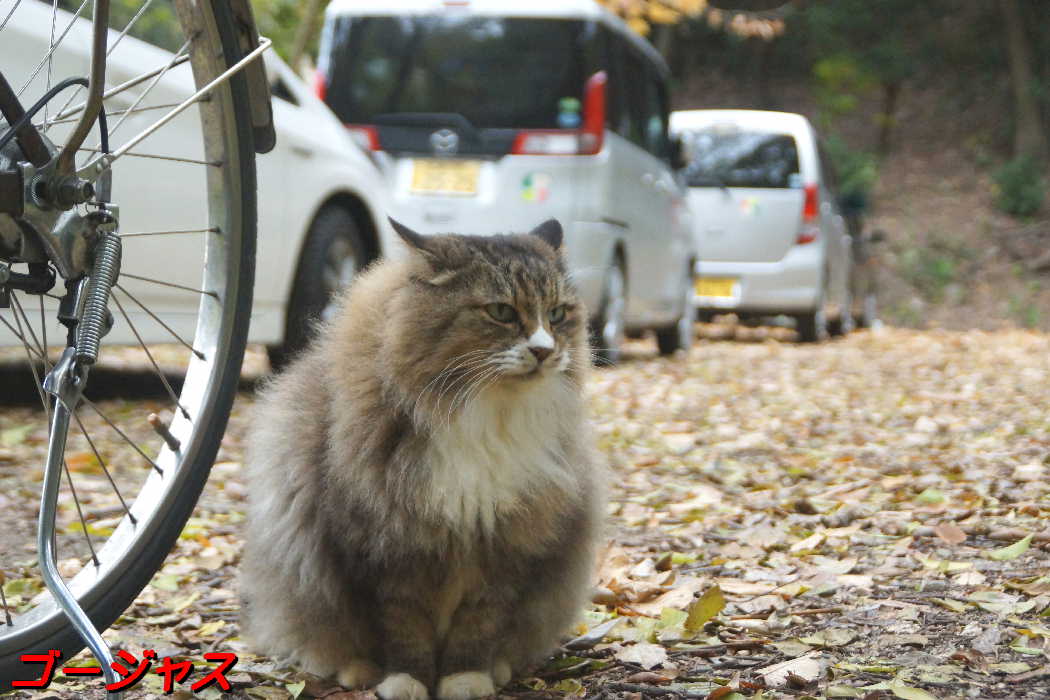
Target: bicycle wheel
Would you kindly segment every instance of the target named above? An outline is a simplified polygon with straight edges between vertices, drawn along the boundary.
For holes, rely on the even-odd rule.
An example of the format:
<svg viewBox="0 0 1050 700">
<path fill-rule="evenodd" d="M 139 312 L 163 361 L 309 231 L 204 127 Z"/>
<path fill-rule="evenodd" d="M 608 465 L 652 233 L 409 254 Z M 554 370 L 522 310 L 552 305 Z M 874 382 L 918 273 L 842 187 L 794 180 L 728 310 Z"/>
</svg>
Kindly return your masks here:
<svg viewBox="0 0 1050 700">
<path fill-rule="evenodd" d="M 59 564 L 73 593 L 99 630 L 110 626 L 158 570 L 193 509 L 217 453 L 237 387 L 250 315 L 255 243 L 255 168 L 247 83 L 238 72 L 112 163 L 112 203 L 119 207 L 123 263 L 109 306 L 114 322 L 70 429 L 57 529 Z M 21 663 L 20 654 L 59 648 L 66 660 L 84 646 L 44 589 L 35 560 L 35 522 L 26 522 L 26 509 L 13 506 L 38 498 L 40 463 L 20 459 L 46 437 L 48 404 L 39 388 L 42 375 L 55 360 L 65 334 L 55 323 L 55 298 L 14 293 L 11 306 L 0 313 L 0 359 L 17 356 L 40 398 L 31 406 L 14 407 L 17 391 L 10 366 L 5 367 L 0 413 L 0 535 L 0 579 L 6 580 L 0 606 L 0 693 L 9 689 L 11 680 L 37 677 L 39 668 Z M 181 0 L 195 27 L 183 39 L 170 4 L 144 0 L 132 9 L 127 1 L 114 8 L 118 30 L 110 30 L 105 107 L 108 114 L 110 150 L 115 153 L 240 58 L 229 3 Z M 90 22 L 78 18 L 88 4 L 13 0 L 0 6 L 0 69 L 27 106 L 59 79 L 82 74 L 91 37 Z M 130 406 L 106 397 L 106 363 L 139 362 L 148 369 L 143 380 L 157 387 L 154 398 Z M 48 140 L 61 145 L 78 112 L 75 91 L 58 95 L 35 120 Z M 173 54 L 134 37 L 143 26 L 178 48 Z M 99 155 L 89 139 L 79 153 L 78 166 Z M 178 444 L 169 443 L 149 421 L 154 412 Z"/>
</svg>

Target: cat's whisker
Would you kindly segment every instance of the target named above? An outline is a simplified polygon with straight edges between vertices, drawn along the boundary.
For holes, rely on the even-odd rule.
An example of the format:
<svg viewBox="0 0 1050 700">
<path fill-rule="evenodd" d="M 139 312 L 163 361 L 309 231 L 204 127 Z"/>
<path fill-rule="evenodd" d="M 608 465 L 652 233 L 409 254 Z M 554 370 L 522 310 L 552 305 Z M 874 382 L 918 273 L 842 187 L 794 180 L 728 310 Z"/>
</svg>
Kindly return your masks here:
<svg viewBox="0 0 1050 700">
<path fill-rule="evenodd" d="M 475 379 L 471 386 L 473 390 L 469 389 L 462 394 L 463 400 L 460 410 L 465 410 L 468 404 L 474 400 L 489 386 L 505 374 L 500 366 L 491 367 L 487 374 L 481 375 Z"/>
<path fill-rule="evenodd" d="M 490 362 L 483 365 L 473 372 L 464 375 L 467 379 L 463 386 L 457 391 L 449 405 L 446 423 L 447 427 L 451 430 L 452 417 L 461 396 L 465 396 L 474 385 L 475 380 L 492 372 L 500 370 Z"/>
<path fill-rule="evenodd" d="M 438 400 L 444 391 L 443 387 L 451 376 L 464 368 L 469 369 L 485 361 L 485 357 L 478 357 L 489 353 L 484 349 L 476 349 L 456 356 L 421 390 L 412 404 L 411 411 L 412 415 L 418 419 L 419 405 L 425 394 L 440 380 Z"/>
</svg>

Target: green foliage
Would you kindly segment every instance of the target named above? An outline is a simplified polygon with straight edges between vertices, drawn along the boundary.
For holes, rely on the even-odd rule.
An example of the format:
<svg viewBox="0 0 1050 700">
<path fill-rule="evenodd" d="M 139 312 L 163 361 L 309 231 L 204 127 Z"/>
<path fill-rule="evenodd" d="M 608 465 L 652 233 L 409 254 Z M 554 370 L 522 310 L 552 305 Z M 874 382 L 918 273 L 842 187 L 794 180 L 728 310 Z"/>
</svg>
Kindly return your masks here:
<svg viewBox="0 0 1050 700">
<path fill-rule="evenodd" d="M 1043 202 L 1047 185 L 1036 159 L 1030 155 L 1024 155 L 1009 161 L 996 171 L 993 177 L 997 187 L 996 205 L 1003 211 L 1014 216 L 1029 216 L 1039 210 Z"/>
<path fill-rule="evenodd" d="M 899 270 L 901 274 L 928 302 L 939 303 L 945 300 L 946 290 L 964 276 L 964 266 L 972 257 L 972 251 L 955 241 L 937 236 L 932 236 L 925 244 L 907 249 L 901 254 Z M 960 291 L 964 291 L 966 287 L 956 288 Z"/>
<path fill-rule="evenodd" d="M 878 177 L 878 162 L 874 155 L 866 151 L 852 148 L 836 134 L 832 134 L 824 142 L 825 149 L 834 166 L 838 176 L 838 189 L 842 198 L 864 202 Z"/>
<path fill-rule="evenodd" d="M 251 0 L 257 24 L 261 34 L 273 40 L 276 52 L 285 60 L 289 60 L 296 33 L 305 18 L 308 3 L 303 0 Z M 316 58 L 321 15 L 319 15 L 316 26 L 306 46 L 306 54 Z M 322 0 L 319 12 L 322 14 L 328 0 Z"/>
<path fill-rule="evenodd" d="M 854 56 L 847 54 L 837 54 L 818 60 L 813 67 L 813 75 L 817 100 L 821 107 L 821 119 L 823 128 L 830 128 L 835 118 L 844 116 L 856 110 L 859 100 L 859 96 L 869 91 L 874 83 L 873 75 L 863 67 Z"/>
</svg>

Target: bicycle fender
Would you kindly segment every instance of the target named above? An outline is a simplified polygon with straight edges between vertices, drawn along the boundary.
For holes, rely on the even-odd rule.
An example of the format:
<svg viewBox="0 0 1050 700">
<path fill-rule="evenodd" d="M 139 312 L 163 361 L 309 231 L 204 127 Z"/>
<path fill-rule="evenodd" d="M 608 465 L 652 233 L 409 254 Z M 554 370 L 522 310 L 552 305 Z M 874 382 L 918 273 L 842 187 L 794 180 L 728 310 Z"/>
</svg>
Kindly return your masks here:
<svg viewBox="0 0 1050 700">
<path fill-rule="evenodd" d="M 257 153 L 267 153 L 275 147 L 276 139 L 270 95 L 270 87 L 266 74 L 263 59 L 259 57 L 247 65 L 244 70 L 248 89 L 253 132 L 254 148 Z M 240 55 L 228 58 L 231 64 L 258 47 L 259 37 L 251 6 L 249 0 L 228 0 L 237 31 Z M 220 3 L 225 0 L 213 0 Z"/>
</svg>

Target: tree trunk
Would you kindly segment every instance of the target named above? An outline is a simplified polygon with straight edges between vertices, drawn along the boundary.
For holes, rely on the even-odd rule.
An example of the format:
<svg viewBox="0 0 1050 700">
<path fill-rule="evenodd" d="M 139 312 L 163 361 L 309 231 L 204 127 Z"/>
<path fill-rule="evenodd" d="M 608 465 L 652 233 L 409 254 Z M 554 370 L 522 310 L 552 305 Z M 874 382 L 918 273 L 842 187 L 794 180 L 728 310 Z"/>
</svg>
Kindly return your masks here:
<svg viewBox="0 0 1050 700">
<path fill-rule="evenodd" d="M 877 153 L 881 158 L 889 154 L 891 135 L 896 122 L 895 116 L 898 96 L 902 85 L 896 81 L 883 84 L 883 104 L 881 113 L 879 117 L 879 132 L 877 146 Z"/>
<path fill-rule="evenodd" d="M 1014 157 L 1030 154 L 1041 161 L 1047 157 L 1047 146 L 1046 135 L 1043 131 L 1035 98 L 1032 89 L 1034 85 L 1031 60 L 1031 50 L 1019 9 L 1018 0 L 1000 0 L 1000 6 L 1004 22 L 1005 36 L 1009 59 L 1011 85 L 1014 97 L 1014 134 L 1013 153 Z"/>
<path fill-rule="evenodd" d="M 322 0 L 308 0 L 295 35 L 289 58 L 289 63 L 292 69 L 298 73 L 300 69 L 300 64 L 309 42 L 314 33 L 318 17 L 322 8 Z"/>
</svg>

